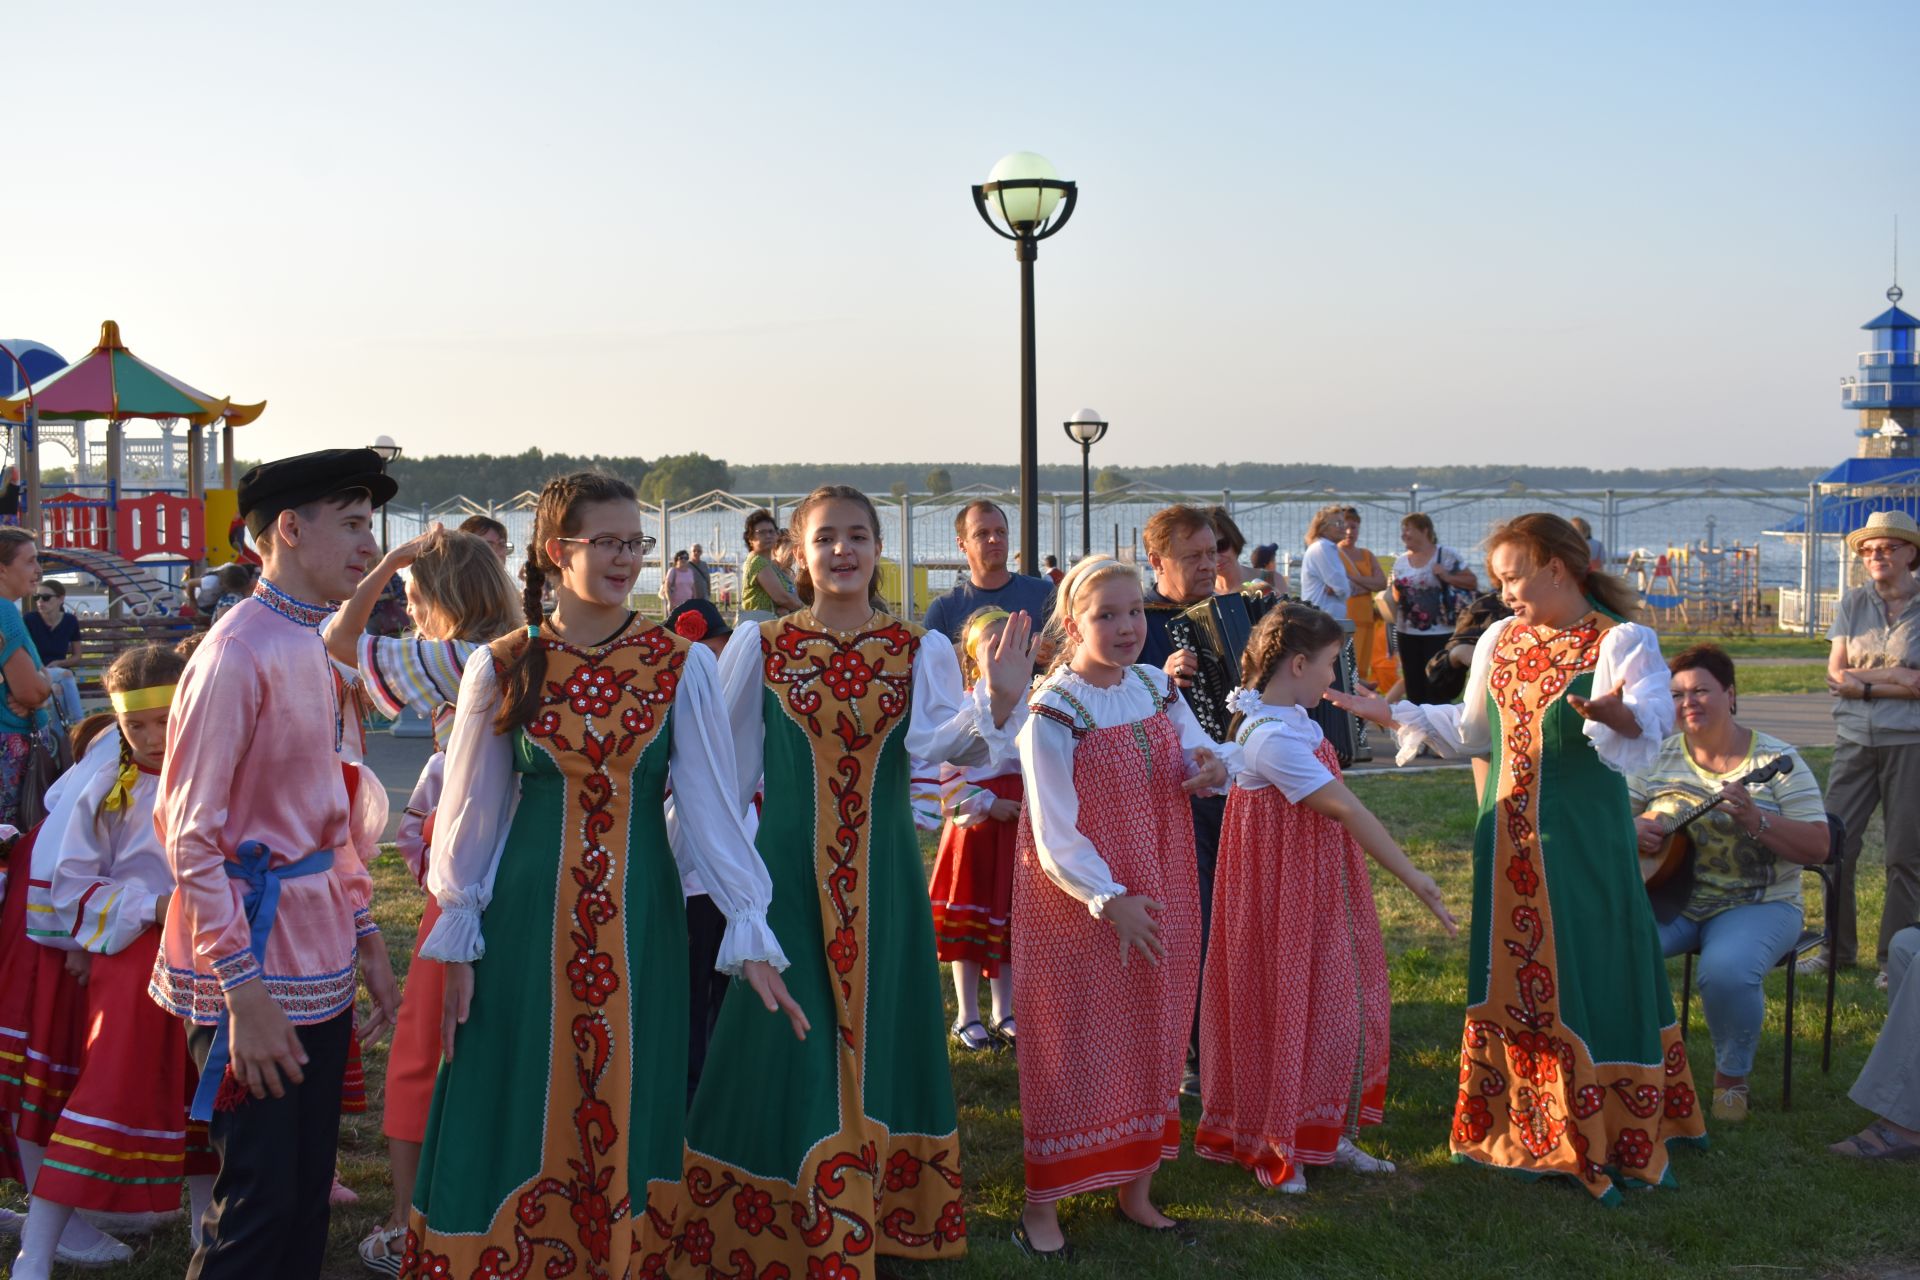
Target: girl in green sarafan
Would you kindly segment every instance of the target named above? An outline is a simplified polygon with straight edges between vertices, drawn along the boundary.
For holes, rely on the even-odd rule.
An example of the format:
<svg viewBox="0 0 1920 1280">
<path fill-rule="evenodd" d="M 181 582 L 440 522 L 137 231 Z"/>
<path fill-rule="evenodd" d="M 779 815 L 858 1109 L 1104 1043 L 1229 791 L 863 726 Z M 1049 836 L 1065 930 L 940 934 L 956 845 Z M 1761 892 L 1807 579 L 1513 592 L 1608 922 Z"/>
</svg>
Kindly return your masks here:
<svg viewBox="0 0 1920 1280">
<path fill-rule="evenodd" d="M 1464 702 L 1445 707 L 1328 693 L 1327 701 L 1398 731 L 1402 764 L 1424 744 L 1448 756 L 1490 754 L 1490 773 L 1476 831 L 1467 1010 L 1451 1144 L 1455 1157 L 1531 1176 L 1566 1175 L 1609 1204 L 1620 1200 L 1618 1183 L 1672 1185 L 1667 1146 L 1676 1141 L 1704 1144 L 1704 1123 L 1676 1020 L 1657 928 L 1638 870 L 1637 835 L 1624 776 L 1650 767 L 1674 721 L 1668 673 L 1653 630 L 1628 620 L 1639 608 L 1636 595 L 1615 577 L 1590 571 L 1587 541 L 1559 516 L 1534 512 L 1498 527 L 1488 539 L 1488 567 L 1514 617 L 1494 624 L 1476 645 Z"/>
<path fill-rule="evenodd" d="M 1032 674 L 1031 620 L 1017 613 L 981 655 L 982 677 L 969 696 L 948 638 L 889 616 L 872 598 L 881 527 L 873 504 L 855 488 L 829 485 L 811 493 L 791 521 L 807 609 L 737 631 L 719 663 L 733 734 L 743 807 L 764 778 L 764 808 L 757 844 L 775 886 L 769 921 L 794 963 L 784 976 L 815 1032 L 798 1043 L 751 1001 L 724 1004 L 688 1121 L 684 1201 L 669 1266 L 673 1275 L 873 1277 L 879 1256 L 958 1257 L 965 1241 L 956 1117 L 927 883 L 909 802 L 910 760 L 979 764 L 1011 744 Z"/>
<path fill-rule="evenodd" d="M 688 946 L 679 875 L 662 814 L 669 778 L 676 795 L 681 848 L 729 922 L 716 968 L 745 977 L 784 1038 L 808 1029 L 777 971 L 787 962 L 766 917 L 772 889 L 731 793 L 735 767 L 712 654 L 627 607 L 647 538 L 632 488 L 615 477 L 585 471 L 550 481 L 541 494 L 524 578 L 527 626 L 471 656 L 460 687 L 427 882 L 442 911 L 419 954 L 446 963 L 442 1066 L 436 1083 L 400 1271 L 406 1276 L 588 1275 L 622 1279 L 660 1272 L 681 1169 L 688 1028 Z M 555 608 L 541 615 L 541 587 L 555 578 Z"/>
</svg>

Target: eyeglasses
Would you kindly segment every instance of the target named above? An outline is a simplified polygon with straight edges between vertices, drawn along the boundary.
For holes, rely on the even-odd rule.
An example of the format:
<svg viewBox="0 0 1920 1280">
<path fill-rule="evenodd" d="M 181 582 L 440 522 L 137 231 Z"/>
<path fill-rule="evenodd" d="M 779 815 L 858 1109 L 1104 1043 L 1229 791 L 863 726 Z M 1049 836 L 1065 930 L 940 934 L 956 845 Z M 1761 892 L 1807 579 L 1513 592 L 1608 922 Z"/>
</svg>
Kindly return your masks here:
<svg viewBox="0 0 1920 1280">
<path fill-rule="evenodd" d="M 611 535 L 600 535 L 590 538 L 564 537 L 556 539 L 561 542 L 588 546 L 601 555 L 613 556 L 624 550 L 627 554 L 642 557 L 652 552 L 657 545 L 657 538 L 643 534 L 635 538 L 624 539 Z"/>
<path fill-rule="evenodd" d="M 50 592 L 46 594 L 36 594 L 33 598 L 38 603 L 48 602 L 59 598 Z"/>
<path fill-rule="evenodd" d="M 1890 543 L 1862 544 L 1859 554 L 1866 559 L 1891 559 L 1899 548 L 1912 544 L 1899 542 Z"/>
</svg>

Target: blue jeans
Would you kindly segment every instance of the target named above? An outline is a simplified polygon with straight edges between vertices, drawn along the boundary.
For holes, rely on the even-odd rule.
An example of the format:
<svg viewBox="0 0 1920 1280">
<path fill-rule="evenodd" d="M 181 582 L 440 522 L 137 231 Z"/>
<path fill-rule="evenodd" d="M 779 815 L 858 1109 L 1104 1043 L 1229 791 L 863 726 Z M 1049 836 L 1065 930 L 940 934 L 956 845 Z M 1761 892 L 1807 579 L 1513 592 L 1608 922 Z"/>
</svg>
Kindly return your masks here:
<svg viewBox="0 0 1920 1280">
<path fill-rule="evenodd" d="M 1696 984 L 1714 1046 L 1717 1069 L 1726 1076 L 1744 1078 L 1750 1074 L 1766 1008 L 1762 984 L 1765 974 L 1780 961 L 1802 931 L 1803 912 L 1795 901 L 1737 905 L 1698 922 L 1682 916 L 1658 926 L 1664 954 L 1671 957 L 1697 948 Z"/>
<path fill-rule="evenodd" d="M 76 725 L 83 717 L 81 700 L 77 690 L 77 681 L 73 673 L 65 668 L 49 667 L 44 672 L 52 688 L 53 696 L 69 726 Z"/>
</svg>

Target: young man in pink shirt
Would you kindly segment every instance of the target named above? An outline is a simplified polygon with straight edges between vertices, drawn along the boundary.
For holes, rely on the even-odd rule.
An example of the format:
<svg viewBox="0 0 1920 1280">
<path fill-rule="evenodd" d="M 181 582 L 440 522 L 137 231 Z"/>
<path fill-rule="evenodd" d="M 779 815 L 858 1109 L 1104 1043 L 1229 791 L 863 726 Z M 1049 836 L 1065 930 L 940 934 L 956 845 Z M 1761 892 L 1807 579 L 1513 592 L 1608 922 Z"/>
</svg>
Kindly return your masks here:
<svg viewBox="0 0 1920 1280">
<path fill-rule="evenodd" d="M 352 1029 L 357 968 L 373 1001 L 363 1040 L 385 1030 L 398 1006 L 388 951 L 370 915 L 371 877 L 349 842 L 350 807 L 339 754 L 353 708 L 343 704 L 318 627 L 379 558 L 371 514 L 397 490 L 371 449 L 325 451 L 263 464 L 241 478 L 238 503 L 264 563 L 255 591 L 216 623 L 185 669 L 173 706 L 155 820 L 176 880 L 150 990 L 159 1004 L 188 1021 L 190 1044 L 203 1076 L 191 1112 L 206 1120 L 222 1163 L 188 1280 L 318 1277 L 324 1263 L 342 1081 Z"/>
</svg>

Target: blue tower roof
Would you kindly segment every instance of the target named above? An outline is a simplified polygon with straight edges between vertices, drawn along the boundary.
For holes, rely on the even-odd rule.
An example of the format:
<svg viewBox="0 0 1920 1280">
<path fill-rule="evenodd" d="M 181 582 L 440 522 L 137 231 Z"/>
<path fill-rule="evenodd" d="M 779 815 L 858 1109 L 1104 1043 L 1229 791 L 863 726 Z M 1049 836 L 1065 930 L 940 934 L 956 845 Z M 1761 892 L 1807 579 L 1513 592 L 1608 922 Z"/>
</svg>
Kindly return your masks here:
<svg viewBox="0 0 1920 1280">
<path fill-rule="evenodd" d="M 1860 327 L 1867 330 L 1886 329 L 1913 329 L 1920 328 L 1920 320 L 1895 305 Z"/>
</svg>

